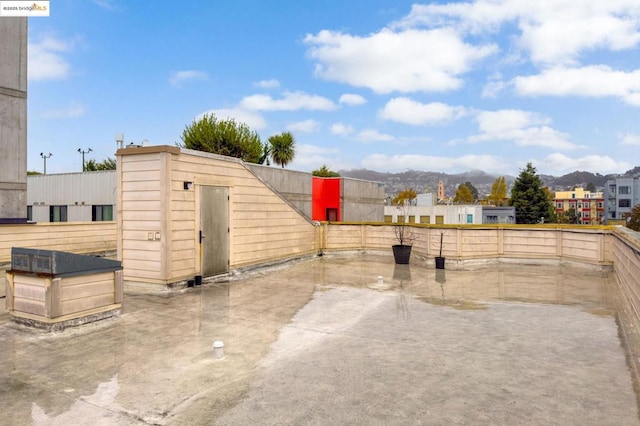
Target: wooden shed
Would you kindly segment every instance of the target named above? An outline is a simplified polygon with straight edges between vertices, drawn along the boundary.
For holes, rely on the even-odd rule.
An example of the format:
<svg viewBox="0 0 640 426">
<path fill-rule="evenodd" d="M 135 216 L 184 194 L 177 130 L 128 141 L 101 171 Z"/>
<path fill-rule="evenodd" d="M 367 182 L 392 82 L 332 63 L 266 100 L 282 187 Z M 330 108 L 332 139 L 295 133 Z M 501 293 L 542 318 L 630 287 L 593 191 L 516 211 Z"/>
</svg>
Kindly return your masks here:
<svg viewBox="0 0 640 426">
<path fill-rule="evenodd" d="M 170 146 L 123 147 L 117 151 L 118 189 L 117 211 L 118 258 L 122 260 L 124 280 L 168 285 L 196 278 L 222 274 L 234 269 L 317 253 L 319 233 L 311 220 L 264 181 L 240 160 L 228 157 Z"/>
</svg>

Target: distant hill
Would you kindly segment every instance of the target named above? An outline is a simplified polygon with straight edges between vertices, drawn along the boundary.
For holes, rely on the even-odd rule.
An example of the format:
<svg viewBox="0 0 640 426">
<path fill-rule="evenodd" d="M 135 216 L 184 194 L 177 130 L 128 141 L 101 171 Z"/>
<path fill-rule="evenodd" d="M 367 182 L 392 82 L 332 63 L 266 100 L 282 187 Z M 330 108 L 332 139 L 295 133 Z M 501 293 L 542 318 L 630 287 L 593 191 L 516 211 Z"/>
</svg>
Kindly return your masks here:
<svg viewBox="0 0 640 426">
<path fill-rule="evenodd" d="M 385 195 L 392 196 L 405 189 L 414 189 L 417 193 L 436 192 L 440 179 L 444 182 L 446 194 L 453 197 L 458 186 L 467 181 L 472 183 L 477 189 L 481 197 L 491 193 L 491 187 L 495 179 L 502 175 L 492 175 L 480 170 L 474 170 L 457 174 L 450 174 L 438 172 L 430 172 L 410 170 L 404 172 L 394 173 L 378 172 L 366 169 L 358 169 L 354 170 L 339 170 L 340 176 L 385 183 Z M 553 191 L 569 190 L 578 187 L 585 187 L 590 183 L 594 184 L 598 190 L 602 190 L 607 180 L 620 176 L 630 176 L 640 174 L 640 165 L 622 174 L 615 174 L 603 175 L 586 171 L 577 171 L 558 177 L 547 175 L 539 175 L 544 185 L 549 187 Z M 507 175 L 505 178 L 509 192 L 516 177 Z"/>
</svg>

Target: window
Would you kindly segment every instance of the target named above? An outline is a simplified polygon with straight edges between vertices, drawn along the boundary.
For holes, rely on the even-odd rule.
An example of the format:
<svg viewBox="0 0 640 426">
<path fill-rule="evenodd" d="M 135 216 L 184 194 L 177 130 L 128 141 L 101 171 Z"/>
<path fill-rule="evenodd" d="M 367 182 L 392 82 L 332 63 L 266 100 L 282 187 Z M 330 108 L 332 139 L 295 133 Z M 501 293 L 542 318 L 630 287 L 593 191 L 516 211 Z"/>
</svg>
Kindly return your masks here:
<svg viewBox="0 0 640 426">
<path fill-rule="evenodd" d="M 603 202 L 598 202 L 597 205 L 598 208 L 603 208 L 604 206 Z"/>
<path fill-rule="evenodd" d="M 391 219 L 393 219 L 392 215 L 384 215 L 384 222 L 391 223 L 394 221 Z"/>
<path fill-rule="evenodd" d="M 629 199 L 620 199 L 618 205 L 618 207 L 631 207 L 631 200 Z"/>
<path fill-rule="evenodd" d="M 630 193 L 630 187 L 628 186 L 620 186 L 618 192 L 619 194 L 624 195 L 629 195 Z"/>
<path fill-rule="evenodd" d="M 27 206 L 27 220 L 29 221 L 33 221 L 33 206 L 29 206 L 31 205 Z"/>
<path fill-rule="evenodd" d="M 582 203 L 578 203 L 578 207 L 580 210 L 583 206 L 583 204 Z"/>
<path fill-rule="evenodd" d="M 92 221 L 113 221 L 113 205 L 92 205 Z"/>
<path fill-rule="evenodd" d="M 590 212 L 588 211 L 583 211 L 582 213 L 582 217 L 587 218 L 591 217 L 590 216 Z"/>
<path fill-rule="evenodd" d="M 409 223 L 415 223 L 415 216 L 408 216 L 408 219 Z"/>
<path fill-rule="evenodd" d="M 486 223 L 489 224 L 497 224 L 498 222 L 498 216 L 494 215 L 490 215 L 486 216 Z"/>
<path fill-rule="evenodd" d="M 616 192 L 616 185 L 610 185 L 609 190 L 612 194 L 615 194 Z"/>
<path fill-rule="evenodd" d="M 53 205 L 49 207 L 50 213 L 50 222 L 67 222 L 67 207 L 65 204 L 64 206 L 60 205 Z"/>
<path fill-rule="evenodd" d="M 467 224 L 472 224 L 473 222 L 473 214 L 467 214 L 466 221 Z"/>
<path fill-rule="evenodd" d="M 405 217 L 400 215 L 397 218 L 397 223 L 402 224 L 406 223 L 405 222 Z"/>
<path fill-rule="evenodd" d="M 444 224 L 444 216 L 440 215 L 436 215 L 436 224 Z"/>
<path fill-rule="evenodd" d="M 585 202 L 584 201 L 583 206 L 585 209 L 589 209 L 590 207 L 590 202 Z"/>
<path fill-rule="evenodd" d="M 558 210 L 559 209 L 562 209 L 563 207 L 563 203 L 559 202 L 558 202 L 556 206 Z"/>
<path fill-rule="evenodd" d="M 430 224 L 430 216 L 420 216 L 420 223 L 426 224 Z"/>
</svg>

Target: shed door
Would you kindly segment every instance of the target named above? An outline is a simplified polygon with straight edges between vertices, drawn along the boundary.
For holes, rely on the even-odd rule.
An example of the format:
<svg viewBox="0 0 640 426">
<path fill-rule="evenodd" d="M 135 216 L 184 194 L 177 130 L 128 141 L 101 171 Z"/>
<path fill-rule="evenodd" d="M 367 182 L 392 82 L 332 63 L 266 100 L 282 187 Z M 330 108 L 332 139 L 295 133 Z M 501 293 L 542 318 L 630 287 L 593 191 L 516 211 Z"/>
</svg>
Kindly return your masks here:
<svg viewBox="0 0 640 426">
<path fill-rule="evenodd" d="M 227 187 L 207 186 L 200 186 L 200 225 L 202 264 L 202 276 L 209 276 L 228 272 L 229 260 L 229 212 L 228 208 L 229 200 Z"/>
</svg>

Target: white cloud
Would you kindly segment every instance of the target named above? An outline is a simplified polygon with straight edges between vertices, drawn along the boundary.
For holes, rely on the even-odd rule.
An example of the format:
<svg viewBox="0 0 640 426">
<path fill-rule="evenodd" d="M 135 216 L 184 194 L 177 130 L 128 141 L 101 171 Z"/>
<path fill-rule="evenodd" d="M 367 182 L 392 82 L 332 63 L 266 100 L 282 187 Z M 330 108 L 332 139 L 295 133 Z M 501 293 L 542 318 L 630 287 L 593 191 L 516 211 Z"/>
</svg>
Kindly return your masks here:
<svg viewBox="0 0 640 426">
<path fill-rule="evenodd" d="M 502 81 L 498 80 L 490 81 L 483 86 L 482 96 L 484 98 L 495 98 L 503 91 L 508 87 L 508 84 Z"/>
<path fill-rule="evenodd" d="M 277 111 L 289 111 L 305 109 L 306 110 L 315 110 L 328 111 L 336 109 L 336 105 L 330 100 L 324 97 L 316 95 L 310 95 L 300 91 L 295 92 L 284 92 L 283 99 L 274 99 L 268 95 L 254 95 L 243 98 L 240 103 L 240 107 L 250 110 Z"/>
<path fill-rule="evenodd" d="M 452 106 L 442 103 L 436 102 L 425 104 L 418 102 L 406 97 L 399 97 L 390 100 L 379 113 L 379 117 L 386 120 L 413 125 L 436 125 L 450 123 L 462 117 L 467 114 L 466 108 L 458 106 Z"/>
<path fill-rule="evenodd" d="M 374 129 L 365 129 L 358 133 L 356 137 L 359 141 L 367 143 L 372 142 L 386 142 L 393 141 L 394 137 L 390 135 L 381 133 Z"/>
<path fill-rule="evenodd" d="M 266 89 L 278 88 L 280 85 L 279 81 L 276 79 L 270 79 L 268 80 L 262 80 L 254 84 L 255 86 Z"/>
<path fill-rule="evenodd" d="M 294 159 L 289 167 L 290 169 L 307 170 L 309 171 L 320 168 L 323 164 L 327 165 L 330 170 L 351 169 L 352 165 L 341 159 L 341 151 L 336 148 L 328 148 L 307 144 L 296 144 L 296 154 Z"/>
<path fill-rule="evenodd" d="M 286 130 L 294 132 L 300 132 L 309 133 L 316 132 L 320 129 L 320 124 L 316 121 L 312 119 L 308 119 L 310 120 L 306 120 L 290 124 L 286 126 Z"/>
<path fill-rule="evenodd" d="M 378 93 L 427 91 L 428 92 L 439 92 L 459 89 L 464 84 L 460 76 L 468 71 L 472 64 L 497 51 L 495 44 L 476 47 L 465 43 L 454 30 L 445 28 L 430 30 L 411 30 L 396 32 L 386 29 L 365 37 L 357 36 L 324 30 L 315 35 L 306 35 L 304 42 L 310 46 L 307 53 L 316 63 L 316 75 L 326 80 L 342 82 L 357 87 L 367 87 Z"/>
<path fill-rule="evenodd" d="M 354 106 L 362 105 L 366 103 L 366 99 L 363 96 L 355 94 L 342 94 L 339 99 L 339 103 L 347 105 Z"/>
<path fill-rule="evenodd" d="M 65 108 L 46 111 L 41 115 L 45 118 L 71 118 L 83 116 L 86 112 L 86 108 L 82 103 L 73 102 L 69 106 Z"/>
<path fill-rule="evenodd" d="M 174 87 L 180 87 L 184 82 L 197 80 L 201 81 L 208 80 L 209 77 L 207 73 L 203 71 L 193 70 L 184 70 L 175 72 L 170 76 L 169 81 L 170 85 Z"/>
<path fill-rule="evenodd" d="M 632 49 L 640 43 L 640 3 L 636 0 L 547 0 L 533 1 L 511 0 L 477 0 L 472 2 L 452 2 L 444 4 L 413 5 L 410 13 L 394 25 L 395 28 L 408 28 L 442 26 L 451 26 L 461 32 L 476 34 L 498 31 L 503 25 L 510 24 L 518 28 L 519 35 L 514 44 L 528 52 L 533 62 L 544 64 L 574 64 L 581 52 L 602 48 L 612 50 Z"/>
<path fill-rule="evenodd" d="M 219 119 L 233 119 L 239 123 L 245 123 L 252 130 L 258 130 L 266 128 L 266 121 L 261 115 L 241 109 L 212 109 L 202 113 L 196 117 L 196 120 L 202 118 L 203 115 L 208 114 L 212 114 Z"/>
<path fill-rule="evenodd" d="M 354 128 L 352 126 L 343 124 L 344 123 L 334 123 L 331 127 L 331 133 L 335 135 L 339 135 L 344 136 L 348 135 L 354 132 Z"/>
<path fill-rule="evenodd" d="M 621 170 L 629 170 L 634 166 L 628 162 L 617 161 L 607 156 L 592 155 L 581 157 L 570 157 L 559 153 L 555 153 L 547 156 L 541 163 L 538 169 L 550 174 L 558 175 L 577 170 L 588 170 L 595 173 L 607 174 L 612 173 L 620 173 Z"/>
<path fill-rule="evenodd" d="M 632 105 L 640 106 L 640 69 L 630 72 L 616 71 L 605 65 L 587 66 L 579 68 L 566 68 L 562 67 L 548 69 L 537 75 L 522 77 L 517 77 L 513 80 L 516 91 L 520 94 L 532 96 L 541 95 L 568 96 L 568 95 L 594 97 L 601 97 L 612 96 L 617 97 Z"/>
<path fill-rule="evenodd" d="M 72 51 L 77 41 L 69 40 L 64 40 L 54 37 L 45 37 L 37 41 L 29 42 L 28 47 L 28 79 L 33 81 L 56 80 L 66 79 L 71 73 L 71 66 L 64 56 Z"/>
<path fill-rule="evenodd" d="M 117 8 L 116 1 L 114 0 L 92 0 L 92 2 L 102 8 L 109 10 L 116 10 Z"/>
<path fill-rule="evenodd" d="M 479 128 L 482 133 L 493 134 L 498 134 L 524 128 L 538 124 L 549 124 L 550 120 L 542 115 L 527 111 L 517 110 L 501 110 L 497 111 L 483 111 L 477 114 L 476 120 L 479 124 Z"/>
<path fill-rule="evenodd" d="M 636 146 L 640 146 L 640 134 L 625 133 L 620 135 L 619 134 L 620 142 L 623 145 Z"/>
<path fill-rule="evenodd" d="M 479 125 L 480 134 L 469 137 L 467 141 L 472 143 L 501 140 L 506 141 L 514 141 L 517 146 L 536 146 L 561 150 L 573 150 L 581 147 L 569 141 L 569 135 L 558 131 L 547 125 L 551 123 L 550 119 L 541 115 L 527 111 L 515 110 L 501 110 L 497 111 L 485 111 L 478 113 L 476 119 Z"/>
<path fill-rule="evenodd" d="M 405 171 L 409 169 L 418 170 L 426 170 L 444 172 L 450 173 L 455 172 L 481 168 L 485 172 L 503 173 L 512 165 L 503 159 L 492 155 L 467 155 L 455 158 L 451 157 L 431 156 L 414 154 L 398 155 L 372 154 L 363 159 L 362 163 L 362 167 L 378 171 L 395 172 Z"/>
</svg>

